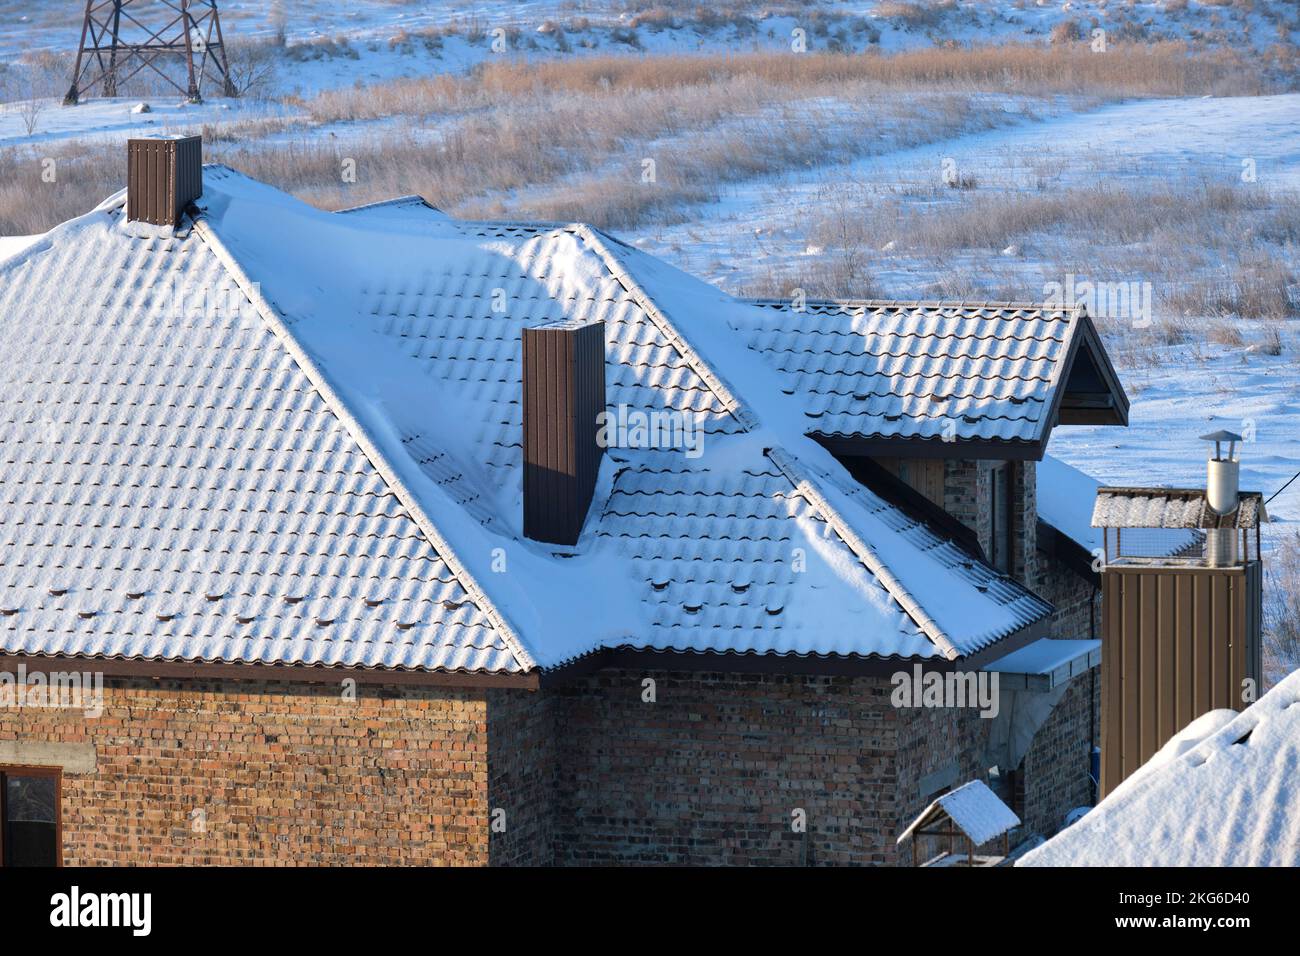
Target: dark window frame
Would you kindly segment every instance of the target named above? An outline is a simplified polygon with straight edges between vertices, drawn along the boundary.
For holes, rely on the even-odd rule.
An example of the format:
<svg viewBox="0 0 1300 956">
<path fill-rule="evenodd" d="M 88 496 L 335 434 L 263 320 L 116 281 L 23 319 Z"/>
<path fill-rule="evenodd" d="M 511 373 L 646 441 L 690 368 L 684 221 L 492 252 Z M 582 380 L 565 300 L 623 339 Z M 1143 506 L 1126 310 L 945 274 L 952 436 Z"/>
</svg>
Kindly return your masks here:
<svg viewBox="0 0 1300 956">
<path fill-rule="evenodd" d="M 7 776 L 28 777 L 51 777 L 54 781 L 55 867 L 64 866 L 63 855 L 62 808 L 62 767 L 15 765 L 5 764 L 0 766 L 0 868 L 6 868 L 6 851 L 4 840 L 7 827 Z"/>
</svg>

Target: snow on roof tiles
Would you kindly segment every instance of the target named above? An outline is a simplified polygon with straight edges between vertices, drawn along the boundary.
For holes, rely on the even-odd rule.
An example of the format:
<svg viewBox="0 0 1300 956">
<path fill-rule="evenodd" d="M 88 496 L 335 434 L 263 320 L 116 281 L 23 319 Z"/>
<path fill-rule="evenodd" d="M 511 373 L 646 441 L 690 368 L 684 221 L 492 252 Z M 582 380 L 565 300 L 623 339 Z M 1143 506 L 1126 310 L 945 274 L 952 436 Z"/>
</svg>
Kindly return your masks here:
<svg viewBox="0 0 1300 956">
<path fill-rule="evenodd" d="M 1173 740 L 1078 821 L 1017 861 L 1018 866 L 1300 866 L 1300 671 L 1296 671 L 1235 717 L 1230 712 L 1209 712 Z"/>
<path fill-rule="evenodd" d="M 809 430 L 828 436 L 899 438 L 940 438 L 948 427 L 956 439 L 1038 442 L 1044 437 L 1052 397 L 1075 325 L 1076 310 L 1029 304 L 910 303 L 875 301 L 810 301 L 799 311 L 787 300 L 755 300 L 757 318 L 746 330 L 750 344 L 780 372 L 788 389 L 802 397 Z"/>
<path fill-rule="evenodd" d="M 225 168 L 207 166 L 201 216 L 190 231 L 144 239 L 125 230 L 114 202 L 54 233 L 53 247 L 0 270 L 5 321 L 29 342 L 50 402 L 81 400 L 83 386 L 102 397 L 100 416 L 85 421 L 85 441 L 115 448 L 115 472 L 99 474 L 99 498 L 72 502 L 63 539 L 8 533 L 25 573 L 10 582 L 24 611 L 0 622 L 3 650 L 511 671 L 557 666 L 605 646 L 812 655 L 960 657 L 1046 617 L 1050 606 L 851 481 L 822 447 L 804 437 L 805 421 L 733 330 L 756 310 L 585 226 L 454 221 L 408 201 L 342 215 L 323 213 Z M 610 407 L 681 414 L 698 426 L 707 453 L 610 448 L 580 545 L 562 553 L 521 536 L 521 329 L 562 319 L 606 321 Z M 37 599 L 62 547 L 69 586 L 102 594 L 98 607 L 133 626 L 59 617 L 80 604 Z M 23 495 L 47 481 L 84 481 L 84 460 L 43 462 L 30 455 L 7 462 L 6 486 Z M 161 307 L 168 288 L 240 303 L 239 315 L 197 327 L 180 324 Z M 39 347 L 39 328 L 57 328 L 95 348 Z M 30 416 L 18 381 L 2 401 L 14 429 Z M 0 517 L 0 528 L 16 528 L 28 504 L 13 499 Z M 128 340 L 97 361 L 105 336 L 128 330 Z M 105 505 L 125 515 L 122 524 L 95 527 Z M 213 575 L 228 583 L 218 601 L 207 601 Z M 129 590 L 147 597 L 114 603 L 106 598 Z M 189 460 L 205 464 L 187 483 Z"/>
<path fill-rule="evenodd" d="M 138 239 L 122 231 L 122 216 L 98 213 L 51 234 L 49 248 L 11 264 L 0 275 L 0 329 L 7 347 L 0 382 L 0 602 L 0 643 L 4 652 L 513 672 L 527 667 L 431 544 L 296 362 L 266 326 L 206 245 L 193 237 Z"/>
<path fill-rule="evenodd" d="M 1238 509 L 1228 515 L 1218 515 L 1209 506 L 1204 489 L 1147 488 L 1101 488 L 1097 490 L 1092 518 L 1092 527 L 1170 529 L 1236 528 L 1254 528 L 1259 522 L 1268 520 L 1261 493 L 1256 492 L 1240 492 Z"/>
</svg>

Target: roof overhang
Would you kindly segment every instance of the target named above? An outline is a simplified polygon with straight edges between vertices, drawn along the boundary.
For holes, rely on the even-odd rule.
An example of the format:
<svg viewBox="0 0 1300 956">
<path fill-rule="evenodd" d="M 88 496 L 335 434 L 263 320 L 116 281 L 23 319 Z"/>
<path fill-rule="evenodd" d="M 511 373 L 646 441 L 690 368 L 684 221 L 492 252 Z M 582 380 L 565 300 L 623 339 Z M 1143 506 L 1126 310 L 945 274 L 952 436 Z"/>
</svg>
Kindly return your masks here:
<svg viewBox="0 0 1300 956">
<path fill-rule="evenodd" d="M 511 673 L 399 670 L 364 667 L 153 660 L 132 658 L 100 658 L 88 656 L 55 656 L 0 653 L 0 671 L 16 671 L 21 664 L 29 673 L 55 670 L 89 672 L 111 677 L 186 680 L 223 680 L 335 685 L 349 678 L 364 685 L 411 685 L 449 687 L 511 688 L 534 690 L 539 686 L 538 672 Z"/>
<path fill-rule="evenodd" d="M 940 655 L 932 657 L 912 657 L 868 655 L 808 654 L 643 648 L 628 646 L 602 648 L 540 673 L 540 687 L 559 686 L 605 669 L 856 677 L 889 677 L 901 670 L 921 665 L 924 670 L 943 673 L 978 671 L 986 664 L 1044 636 L 1050 621 L 1043 619 L 1002 637 L 976 653 L 950 660 Z"/>
<path fill-rule="evenodd" d="M 1037 524 L 1037 546 L 1040 551 L 1059 562 L 1096 587 L 1100 587 L 1100 572 L 1093 567 L 1095 556 L 1091 550 L 1040 517 Z"/>
<path fill-rule="evenodd" d="M 1101 664 L 1101 641 L 1093 639 L 1066 640 L 1043 638 L 1032 642 L 983 666 L 980 670 L 998 673 L 1002 689 L 1048 692 Z"/>
<path fill-rule="evenodd" d="M 1073 332 L 1065 360 L 1058 370 L 1051 411 L 1047 419 L 1049 426 L 1060 424 L 1116 425 L 1128 426 L 1130 403 L 1093 322 L 1084 308 L 1076 313 Z M 1044 446 L 1050 435 L 1050 426 L 1043 437 Z"/>
</svg>

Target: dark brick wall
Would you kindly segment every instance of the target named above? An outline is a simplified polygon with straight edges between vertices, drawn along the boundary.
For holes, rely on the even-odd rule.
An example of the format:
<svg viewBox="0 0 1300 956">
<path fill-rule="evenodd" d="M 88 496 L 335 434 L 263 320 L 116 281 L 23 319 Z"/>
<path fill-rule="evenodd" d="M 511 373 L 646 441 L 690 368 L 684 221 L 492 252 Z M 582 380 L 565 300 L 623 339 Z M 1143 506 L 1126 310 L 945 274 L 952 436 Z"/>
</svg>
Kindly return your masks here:
<svg viewBox="0 0 1300 956">
<path fill-rule="evenodd" d="M 555 818 L 557 863 L 854 864 L 895 862 L 898 716 L 890 704 L 887 680 L 612 670 L 588 677 L 556 692 L 558 767 Z M 656 702 L 643 702 L 643 678 L 655 680 Z M 796 809 L 806 813 L 807 835 L 792 829 Z"/>
<path fill-rule="evenodd" d="M 1048 719 L 1035 736 L 1023 762 L 1023 783 L 1024 801 L 1022 817 L 1028 827 L 1046 836 L 1051 836 L 1060 829 L 1064 817 L 1071 809 L 1092 804 L 1092 788 L 1089 772 L 1089 755 L 1090 741 L 1099 739 L 1100 702 L 1098 668 L 1074 678 Z"/>
<path fill-rule="evenodd" d="M 893 823 L 895 835 L 902 832 L 932 801 L 938 793 L 921 786 L 926 779 L 954 768 L 951 789 L 975 779 L 986 780 L 987 772 L 983 759 L 991 721 L 980 718 L 977 710 L 921 708 L 900 710 L 899 794 L 898 814 Z M 946 847 L 939 838 L 925 838 L 920 848 L 921 860 L 928 859 Z M 900 848 L 897 864 L 912 865 L 915 846 L 910 843 Z"/>
<path fill-rule="evenodd" d="M 546 693 L 508 690 L 488 691 L 488 786 L 491 820 L 490 861 L 492 865 L 551 865 L 554 861 L 554 794 L 556 779 L 556 743 L 555 696 Z"/>
</svg>

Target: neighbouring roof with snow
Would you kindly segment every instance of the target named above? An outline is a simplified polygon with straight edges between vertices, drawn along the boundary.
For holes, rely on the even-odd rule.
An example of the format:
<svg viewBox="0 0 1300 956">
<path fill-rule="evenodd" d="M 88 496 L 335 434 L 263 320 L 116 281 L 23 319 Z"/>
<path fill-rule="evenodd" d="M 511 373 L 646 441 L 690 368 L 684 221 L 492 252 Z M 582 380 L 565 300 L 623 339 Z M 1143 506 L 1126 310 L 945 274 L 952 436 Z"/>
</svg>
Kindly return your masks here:
<svg viewBox="0 0 1300 956">
<path fill-rule="evenodd" d="M 1094 527 L 1103 528 L 1202 529 L 1226 528 L 1251 529 L 1268 520 L 1262 494 L 1258 492 L 1239 492 L 1238 507 L 1228 515 L 1219 515 L 1210 507 L 1204 489 L 1103 487 L 1098 489 L 1091 522 Z"/>
<path fill-rule="evenodd" d="M 895 841 L 900 844 L 916 831 L 945 816 L 977 847 L 1020 825 L 1021 819 L 981 780 L 973 780 L 935 799 Z"/>
<path fill-rule="evenodd" d="M 751 345 L 779 372 L 784 389 L 801 400 L 808 431 L 832 439 L 849 439 L 865 453 L 885 454 L 899 442 L 936 442 L 960 455 L 964 444 L 990 444 L 1009 454 L 1019 446 L 1021 457 L 1041 458 L 1056 421 L 1125 425 L 1129 403 L 1084 308 L 1025 303 L 943 303 L 872 301 L 799 301 L 758 299 L 745 327 Z"/>
<path fill-rule="evenodd" d="M 1300 866 L 1300 671 L 1295 671 L 1243 712 L 1213 711 L 1194 721 L 1084 817 L 1021 858 L 1019 866 Z"/>
<path fill-rule="evenodd" d="M 1084 472 L 1048 454 L 1037 464 L 1035 485 L 1038 516 L 1089 553 L 1102 547 L 1102 534 L 1090 523 L 1099 482 Z"/>
<path fill-rule="evenodd" d="M 810 437 L 802 404 L 740 334 L 765 313 L 584 225 L 458 222 L 411 198 L 331 215 L 223 167 L 207 167 L 200 215 L 175 231 L 126 222 L 122 194 L 55 230 L 0 266 L 0 329 L 7 347 L 0 385 L 0 652 L 512 673 L 554 668 L 604 647 L 811 656 L 960 659 L 1046 618 L 1051 606 L 857 483 Z M 521 329 L 560 320 L 605 321 L 609 406 L 681 414 L 699 427 L 701 455 L 656 448 L 609 448 L 583 537 L 572 550 L 536 543 L 522 536 Z"/>
</svg>

